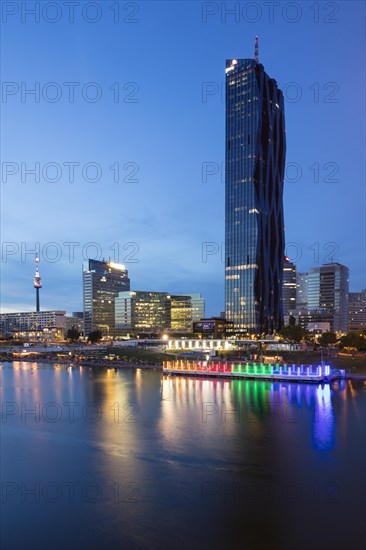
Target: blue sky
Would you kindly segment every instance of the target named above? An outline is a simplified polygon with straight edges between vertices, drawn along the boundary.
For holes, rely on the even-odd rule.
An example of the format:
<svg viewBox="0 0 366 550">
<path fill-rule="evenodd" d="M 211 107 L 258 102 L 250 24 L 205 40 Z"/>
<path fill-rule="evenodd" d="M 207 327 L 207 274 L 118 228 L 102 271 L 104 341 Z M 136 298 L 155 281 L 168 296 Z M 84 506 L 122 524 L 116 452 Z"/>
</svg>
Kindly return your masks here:
<svg viewBox="0 0 366 550">
<path fill-rule="evenodd" d="M 25 253 L 40 243 L 40 269 L 43 282 L 40 306 L 45 309 L 64 309 L 69 312 L 82 309 L 81 269 L 84 255 L 112 258 L 127 264 L 133 289 L 178 292 L 201 292 L 206 299 L 206 315 L 218 314 L 223 310 L 224 272 L 220 249 L 224 239 L 224 183 L 220 173 L 224 159 L 224 98 L 221 93 L 226 58 L 253 57 L 254 35 L 259 34 L 259 57 L 269 75 L 277 80 L 285 92 L 288 165 L 284 199 L 287 253 L 302 271 L 332 258 L 350 267 L 350 288 L 357 291 L 365 286 L 365 147 L 364 120 L 365 69 L 364 2 L 275 2 L 273 17 L 266 2 L 240 2 L 237 15 L 226 13 L 236 2 L 107 2 L 79 2 L 71 23 L 67 5 L 59 1 L 59 11 L 40 2 L 39 22 L 17 2 L 2 3 L 2 152 L 2 311 L 34 309 L 34 255 Z M 34 168 L 39 163 L 39 181 L 25 170 Z M 119 22 L 111 8 L 119 4 Z M 70 178 L 70 163 L 74 163 L 74 178 Z M 36 88 L 36 96 L 25 92 Z M 36 2 L 25 3 L 31 9 Z"/>
</svg>

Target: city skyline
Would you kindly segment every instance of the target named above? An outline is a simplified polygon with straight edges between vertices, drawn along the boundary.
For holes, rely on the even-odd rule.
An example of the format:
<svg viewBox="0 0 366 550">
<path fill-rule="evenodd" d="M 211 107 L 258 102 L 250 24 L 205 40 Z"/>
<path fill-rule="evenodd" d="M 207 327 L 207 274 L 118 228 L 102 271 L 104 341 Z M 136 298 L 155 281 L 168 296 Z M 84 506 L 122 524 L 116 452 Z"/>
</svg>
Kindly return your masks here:
<svg viewBox="0 0 366 550">
<path fill-rule="evenodd" d="M 1 124 L 1 252 L 0 355 L 2 422 L 0 437 L 2 492 L 0 520 L 1 548 L 36 550 L 122 549 L 242 550 L 243 542 L 251 549 L 292 550 L 364 550 L 366 437 L 365 424 L 366 354 L 365 21 L 366 3 L 358 0 L 315 1 L 179 0 L 4 0 L 0 2 Z"/>
<path fill-rule="evenodd" d="M 42 51 L 37 75 L 32 74 L 19 56 L 13 36 L 19 23 L 10 21 L 5 31 L 10 58 L 2 80 L 9 82 L 41 82 L 94 81 L 103 84 L 105 101 L 93 103 L 77 100 L 72 104 L 65 101 L 32 103 L 30 96 L 24 104 L 16 95 L 9 95 L 3 103 L 3 125 L 9 137 L 2 154 L 3 161 L 18 164 L 19 172 L 2 183 L 2 203 L 8 206 L 3 213 L 2 241 L 19 245 L 19 252 L 2 259 L 2 311 L 32 310 L 35 304 L 31 280 L 34 274 L 34 254 L 22 261 L 20 251 L 23 241 L 30 250 L 36 241 L 41 243 L 40 266 L 42 277 L 42 309 L 80 310 L 82 301 L 81 265 L 84 260 L 81 252 L 86 243 L 97 242 L 104 257 L 122 261 L 127 257 L 138 262 L 125 262 L 134 287 L 153 291 L 200 292 L 206 299 L 207 315 L 215 315 L 224 309 L 223 264 L 220 251 L 224 238 L 224 186 L 221 169 L 224 158 L 224 105 L 221 92 L 226 58 L 245 57 L 252 52 L 255 33 L 260 37 L 260 61 L 285 90 L 286 127 L 288 132 L 287 176 L 284 195 L 287 254 L 301 272 L 320 264 L 327 257 L 350 267 L 350 291 L 363 289 L 363 203 L 352 198 L 364 194 L 362 74 L 354 70 L 363 63 L 364 51 L 359 4 L 341 2 L 340 21 L 335 26 L 311 22 L 310 13 L 295 25 L 279 20 L 274 25 L 264 20 L 244 28 L 209 17 L 203 24 L 201 11 L 178 3 L 159 12 L 144 4 L 145 15 L 137 25 L 125 25 L 123 37 L 112 25 L 100 23 L 99 27 L 77 26 L 79 34 L 74 29 L 40 24 L 39 31 L 50 51 Z M 64 176 L 58 183 L 34 182 L 30 174 L 21 182 L 21 162 L 30 167 L 37 161 L 43 165 L 52 162 L 64 167 Z M 76 161 L 82 166 L 89 162 L 99 163 L 107 177 L 95 184 L 80 180 L 77 170 L 74 183 L 67 181 L 65 163 Z M 114 103 L 110 87 L 115 81 L 138 83 L 137 103 Z M 165 40 L 149 41 L 153 66 L 141 66 L 151 31 L 147 21 L 150 16 L 158 30 L 170 19 L 178 22 L 164 33 Z M 108 168 L 115 163 L 138 163 L 138 183 L 113 182 L 114 171 Z M 53 73 L 52 61 L 60 32 L 69 34 L 70 42 L 64 42 L 69 64 L 57 67 L 57 79 Z M 63 254 L 59 261 L 47 262 L 41 246 L 53 242 L 59 245 Z M 188 22 L 192 27 L 192 39 L 182 52 L 176 46 L 184 40 L 177 23 Z M 125 42 L 136 38 L 136 56 L 131 61 L 117 56 Z M 85 50 L 83 39 L 100 30 L 106 42 L 105 46 L 97 41 L 93 51 Z M 170 72 L 167 93 L 160 93 L 155 81 L 163 82 L 167 65 Z M 133 181 L 135 167 L 131 164 L 121 175 Z M 348 20 L 352 20 L 352 56 L 349 55 Z M 79 243 L 72 262 L 66 243 Z M 109 70 L 103 67 L 104 46 L 110 57 Z M 202 254 L 203 243 L 214 243 L 206 252 L 206 262 Z M 22 25 L 21 43 L 27 39 L 28 27 Z M 167 38 L 175 45 L 173 57 L 166 45 Z M 36 55 L 40 44 L 30 44 L 32 55 Z M 67 211 L 67 220 L 58 219 L 57 212 Z M 77 111 L 79 116 L 77 127 L 70 118 Z M 302 92 L 299 101 L 292 101 L 296 92 Z M 102 148 L 105 134 L 108 138 L 108 148 Z M 325 38 L 330 48 L 319 48 Z M 36 207 L 40 211 L 35 217 L 30 214 Z M 303 176 L 295 182 L 299 167 Z M 119 257 L 115 258 L 116 242 L 119 247 Z M 95 220 L 91 231 L 90 219 Z"/>
</svg>

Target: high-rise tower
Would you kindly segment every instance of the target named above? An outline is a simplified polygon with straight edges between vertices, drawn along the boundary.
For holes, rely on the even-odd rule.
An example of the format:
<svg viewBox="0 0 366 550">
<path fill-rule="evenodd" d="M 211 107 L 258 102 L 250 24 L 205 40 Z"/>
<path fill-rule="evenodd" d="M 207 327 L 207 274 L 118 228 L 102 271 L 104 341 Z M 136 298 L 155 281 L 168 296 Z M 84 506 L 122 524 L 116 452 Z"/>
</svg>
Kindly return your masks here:
<svg viewBox="0 0 366 550">
<path fill-rule="evenodd" d="M 36 290 L 36 311 L 39 312 L 40 310 L 40 304 L 39 291 L 42 286 L 41 282 L 41 278 L 39 274 L 39 259 L 37 255 L 36 254 L 35 260 L 36 268 L 34 280 L 34 287 Z"/>
<path fill-rule="evenodd" d="M 84 314 L 84 330 L 86 337 L 95 329 L 101 330 L 104 336 L 115 336 L 115 300 L 119 292 L 130 291 L 130 281 L 128 277 L 128 272 L 124 265 L 110 261 L 101 261 L 89 259 L 83 270 L 83 292 Z"/>
<path fill-rule="evenodd" d="M 284 97 L 275 80 L 271 79 L 258 61 L 258 44 L 256 39 L 255 59 L 231 59 L 226 61 L 226 145 L 225 204 L 225 303 L 227 320 L 234 322 L 234 332 L 251 333 L 270 333 L 281 328 L 283 324 L 282 293 L 284 246 L 283 193 L 286 142 L 285 137 Z"/>
</svg>

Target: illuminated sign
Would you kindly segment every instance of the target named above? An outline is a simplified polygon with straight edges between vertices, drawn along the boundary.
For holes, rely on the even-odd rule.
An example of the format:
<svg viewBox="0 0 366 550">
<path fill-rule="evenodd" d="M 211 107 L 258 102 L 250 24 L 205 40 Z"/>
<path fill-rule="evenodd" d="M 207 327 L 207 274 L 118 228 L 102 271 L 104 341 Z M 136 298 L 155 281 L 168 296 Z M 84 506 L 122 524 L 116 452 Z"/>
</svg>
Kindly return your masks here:
<svg viewBox="0 0 366 550">
<path fill-rule="evenodd" d="M 113 262 L 109 262 L 108 265 L 110 267 L 114 269 L 117 269 L 122 271 L 126 269 L 124 265 L 122 264 L 117 263 Z"/>
</svg>

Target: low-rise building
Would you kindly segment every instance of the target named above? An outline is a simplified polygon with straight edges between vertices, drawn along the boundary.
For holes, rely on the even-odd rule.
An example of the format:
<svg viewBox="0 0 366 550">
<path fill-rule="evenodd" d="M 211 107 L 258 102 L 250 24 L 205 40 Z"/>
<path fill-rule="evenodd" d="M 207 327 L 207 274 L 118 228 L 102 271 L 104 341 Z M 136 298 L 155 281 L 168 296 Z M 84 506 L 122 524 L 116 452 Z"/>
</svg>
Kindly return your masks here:
<svg viewBox="0 0 366 550">
<path fill-rule="evenodd" d="M 12 336 L 15 338 L 31 338 L 43 340 L 63 339 L 67 323 L 66 312 L 59 310 L 51 310 L 49 311 L 17 312 L 0 314 L 0 333 L 4 336 Z"/>
<path fill-rule="evenodd" d="M 221 317 L 213 317 L 211 318 L 203 318 L 193 323 L 193 330 L 194 334 L 199 334 L 203 337 L 218 338 L 224 338 L 226 335 L 227 329 L 233 327 L 233 322 L 227 320 Z"/>
</svg>

